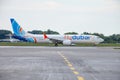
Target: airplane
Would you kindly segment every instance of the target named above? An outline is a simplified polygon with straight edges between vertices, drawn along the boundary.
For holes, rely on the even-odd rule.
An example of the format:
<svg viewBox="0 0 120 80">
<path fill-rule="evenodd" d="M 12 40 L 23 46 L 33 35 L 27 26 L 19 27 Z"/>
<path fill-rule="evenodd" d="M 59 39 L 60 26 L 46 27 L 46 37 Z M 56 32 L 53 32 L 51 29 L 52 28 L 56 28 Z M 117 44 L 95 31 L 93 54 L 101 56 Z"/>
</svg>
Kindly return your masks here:
<svg viewBox="0 0 120 80">
<path fill-rule="evenodd" d="M 98 43 L 105 41 L 103 39 L 97 36 L 93 35 L 46 35 L 46 33 L 44 33 L 41 35 L 31 34 L 24 31 L 22 27 L 18 24 L 14 18 L 12 18 L 10 19 L 12 27 L 14 33 L 13 34 L 13 38 L 14 38 L 27 42 L 42 43 L 54 43 L 56 47 L 57 46 L 59 45 L 57 44 L 61 44 L 69 46 L 70 45 L 75 45 L 77 43 L 89 43 L 100 44 Z"/>
</svg>

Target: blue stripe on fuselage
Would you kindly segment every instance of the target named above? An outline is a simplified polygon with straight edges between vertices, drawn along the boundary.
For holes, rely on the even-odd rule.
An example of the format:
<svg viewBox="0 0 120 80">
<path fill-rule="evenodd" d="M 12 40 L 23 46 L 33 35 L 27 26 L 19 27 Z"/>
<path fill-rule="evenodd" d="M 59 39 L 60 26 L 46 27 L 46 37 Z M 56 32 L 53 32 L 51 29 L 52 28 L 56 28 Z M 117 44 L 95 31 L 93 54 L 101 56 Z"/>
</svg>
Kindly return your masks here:
<svg viewBox="0 0 120 80">
<path fill-rule="evenodd" d="M 90 36 L 81 36 L 83 35 L 78 36 L 74 35 L 73 37 L 72 35 L 72 40 L 90 40 Z"/>
<path fill-rule="evenodd" d="M 27 39 L 23 37 L 14 35 L 12 37 L 16 39 L 20 39 L 19 40 L 27 42 Z"/>
<path fill-rule="evenodd" d="M 32 38 L 27 38 L 19 36 L 16 36 L 15 33 L 12 37 L 16 39 L 18 39 L 22 41 L 29 42 L 34 42 L 34 39 Z"/>
</svg>

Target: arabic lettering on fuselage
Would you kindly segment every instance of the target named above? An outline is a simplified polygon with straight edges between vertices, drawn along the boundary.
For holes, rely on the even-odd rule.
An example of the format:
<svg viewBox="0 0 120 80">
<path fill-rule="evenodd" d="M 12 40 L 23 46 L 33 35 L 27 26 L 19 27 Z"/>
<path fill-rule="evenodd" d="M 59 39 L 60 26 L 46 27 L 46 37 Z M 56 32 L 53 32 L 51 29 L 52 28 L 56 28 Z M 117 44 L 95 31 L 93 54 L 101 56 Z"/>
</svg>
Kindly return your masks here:
<svg viewBox="0 0 120 80">
<path fill-rule="evenodd" d="M 74 40 L 90 40 L 90 36 L 77 35 L 72 36 L 66 35 L 64 37 L 65 39 Z"/>
</svg>

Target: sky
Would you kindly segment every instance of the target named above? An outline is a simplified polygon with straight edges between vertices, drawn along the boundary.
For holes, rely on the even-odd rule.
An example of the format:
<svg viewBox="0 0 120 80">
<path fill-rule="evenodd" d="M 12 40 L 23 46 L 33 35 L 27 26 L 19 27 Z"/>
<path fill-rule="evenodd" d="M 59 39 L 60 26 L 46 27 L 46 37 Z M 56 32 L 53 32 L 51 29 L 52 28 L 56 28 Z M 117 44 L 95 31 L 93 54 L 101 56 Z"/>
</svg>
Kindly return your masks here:
<svg viewBox="0 0 120 80">
<path fill-rule="evenodd" d="M 80 34 L 84 32 L 97 33 L 101 33 L 105 35 L 120 34 L 120 0 L 0 0 L 0 29 L 5 29 L 13 31 L 12 30 L 11 24 L 10 22 L 10 18 L 14 18 L 21 26 L 25 31 L 38 30 L 44 30 L 42 31 L 49 29 L 56 31 L 57 31 L 61 34 L 63 34 L 66 32 L 77 32 Z"/>
</svg>

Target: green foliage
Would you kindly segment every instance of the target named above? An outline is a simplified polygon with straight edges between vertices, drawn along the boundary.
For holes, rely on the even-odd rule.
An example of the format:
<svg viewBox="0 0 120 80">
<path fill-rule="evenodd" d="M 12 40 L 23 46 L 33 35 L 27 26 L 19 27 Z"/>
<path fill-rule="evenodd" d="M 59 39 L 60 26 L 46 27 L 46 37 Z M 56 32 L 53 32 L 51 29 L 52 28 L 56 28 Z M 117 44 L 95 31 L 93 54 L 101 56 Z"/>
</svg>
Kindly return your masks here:
<svg viewBox="0 0 120 80">
<path fill-rule="evenodd" d="M 43 31 L 39 30 L 31 30 L 33 31 L 28 31 L 28 33 L 35 34 L 43 34 Z"/>
<path fill-rule="evenodd" d="M 100 37 L 104 39 L 106 37 L 102 34 L 96 33 L 91 34 L 94 35 L 95 35 Z"/>
<path fill-rule="evenodd" d="M 37 34 L 43 34 L 44 31 L 46 34 L 60 34 L 58 32 L 50 30 L 49 28 L 47 31 L 38 30 L 28 31 L 28 33 Z"/>
<path fill-rule="evenodd" d="M 114 34 L 109 36 L 105 36 L 102 34 L 97 33 L 93 33 L 83 32 L 83 34 L 87 35 L 85 34 L 90 35 L 95 35 L 100 37 L 104 39 L 104 42 L 102 43 L 120 43 L 120 34 Z"/>
<path fill-rule="evenodd" d="M 58 32 L 50 30 L 49 28 L 47 31 L 43 31 L 47 34 L 60 34 Z"/>
<path fill-rule="evenodd" d="M 110 43 L 120 43 L 120 34 L 114 34 L 110 36 L 109 35 L 109 39 Z"/>
<path fill-rule="evenodd" d="M 68 35 L 66 34 L 74 35 L 78 35 L 78 33 L 76 32 L 68 32 L 63 34 Z"/>
<path fill-rule="evenodd" d="M 12 32 L 8 30 L 0 30 L 0 39 L 5 39 L 9 37 L 8 34 L 12 34 Z"/>
<path fill-rule="evenodd" d="M 91 35 L 91 33 L 85 32 L 81 33 L 84 35 Z"/>
</svg>

